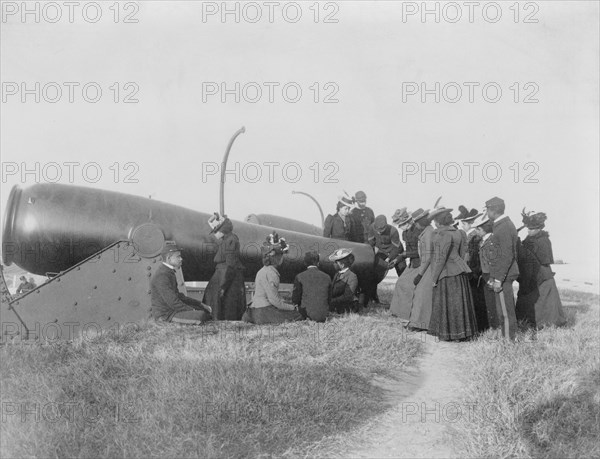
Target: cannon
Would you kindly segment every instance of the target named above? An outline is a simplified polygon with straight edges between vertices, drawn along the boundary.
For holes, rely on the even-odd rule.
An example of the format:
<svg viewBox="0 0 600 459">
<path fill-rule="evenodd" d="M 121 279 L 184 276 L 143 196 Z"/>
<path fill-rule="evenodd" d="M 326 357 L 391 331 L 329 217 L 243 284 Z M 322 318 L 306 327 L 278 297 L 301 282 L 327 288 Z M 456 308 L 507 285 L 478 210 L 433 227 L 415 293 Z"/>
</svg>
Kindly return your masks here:
<svg viewBox="0 0 600 459">
<path fill-rule="evenodd" d="M 181 247 L 184 261 L 179 277 L 181 290 L 185 290 L 184 281 L 208 281 L 215 270 L 213 259 L 218 247 L 207 222 L 212 213 L 199 212 L 151 199 L 93 188 L 56 184 L 38 184 L 25 188 L 16 186 L 11 190 L 6 207 L 3 229 L 2 260 L 5 265 L 14 264 L 31 273 L 49 276 L 49 281 L 21 297 L 3 303 L 0 312 L 2 336 L 18 334 L 22 337 L 44 338 L 44 327 L 63 338 L 76 334 L 87 324 L 102 329 L 125 323 L 135 323 L 148 317 L 150 308 L 150 278 L 160 263 L 160 252 L 166 240 L 173 240 Z M 369 245 L 324 238 L 315 234 L 317 228 L 303 222 L 271 215 L 252 214 L 248 221 L 232 220 L 235 232 L 240 240 L 242 261 L 245 267 L 245 280 L 252 283 L 262 264 L 261 248 L 267 235 L 274 230 L 288 242 L 290 249 L 280 269 L 281 283 L 291 283 L 296 275 L 304 269 L 303 258 L 306 251 L 317 250 L 321 257 L 323 270 L 332 276 L 335 269 L 327 257 L 341 246 L 353 249 L 356 260 L 352 268 L 359 278 L 359 285 L 382 280 L 387 272 L 376 264 L 374 253 Z"/>
</svg>

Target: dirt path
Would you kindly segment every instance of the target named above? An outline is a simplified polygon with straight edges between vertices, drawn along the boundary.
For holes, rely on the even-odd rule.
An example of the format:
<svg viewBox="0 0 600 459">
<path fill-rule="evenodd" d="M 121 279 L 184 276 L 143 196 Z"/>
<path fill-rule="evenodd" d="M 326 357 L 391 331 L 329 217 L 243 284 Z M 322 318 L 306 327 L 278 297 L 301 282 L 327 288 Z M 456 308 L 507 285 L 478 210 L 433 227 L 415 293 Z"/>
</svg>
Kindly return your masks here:
<svg viewBox="0 0 600 459">
<path fill-rule="evenodd" d="M 452 450 L 451 442 L 454 414 L 456 413 L 457 395 L 460 384 L 458 377 L 460 370 L 458 358 L 463 347 L 460 343 L 435 342 L 433 337 L 427 335 L 425 339 L 425 353 L 418 365 L 418 372 L 408 375 L 405 380 L 387 387 L 394 406 L 385 416 L 379 419 L 377 425 L 370 426 L 360 433 L 360 437 L 365 439 L 362 447 L 343 455 L 354 458 L 445 458 L 458 457 Z"/>
</svg>

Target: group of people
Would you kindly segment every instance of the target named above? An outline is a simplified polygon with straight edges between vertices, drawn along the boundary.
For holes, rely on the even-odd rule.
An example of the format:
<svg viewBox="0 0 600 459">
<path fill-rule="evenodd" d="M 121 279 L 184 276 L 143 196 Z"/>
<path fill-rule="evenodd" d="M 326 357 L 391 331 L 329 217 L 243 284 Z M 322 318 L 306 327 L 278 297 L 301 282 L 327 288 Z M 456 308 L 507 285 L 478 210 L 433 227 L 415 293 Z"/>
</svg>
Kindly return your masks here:
<svg viewBox="0 0 600 459">
<path fill-rule="evenodd" d="M 254 297 L 251 303 L 246 305 L 243 266 L 240 259 L 240 246 L 238 237 L 233 232 L 232 222 L 227 218 L 217 219 L 209 221 L 213 229 L 211 233 L 219 243 L 215 257 L 216 269 L 206 288 L 202 301 L 186 296 L 177 289 L 176 271 L 182 266 L 182 250 L 173 243 L 167 243 L 162 252 L 162 263 L 153 276 L 151 282 L 152 315 L 154 319 L 183 324 L 201 324 L 209 320 L 240 320 L 257 324 L 272 324 L 309 319 L 323 323 L 330 312 L 356 312 L 358 308 L 358 299 L 356 295 L 358 279 L 355 273 L 350 270 L 354 257 L 350 249 L 340 249 L 329 256 L 338 271 L 333 279 L 318 268 L 320 259 L 318 252 L 310 251 L 303 256 L 307 269 L 296 276 L 292 293 L 292 302 L 286 302 L 279 291 L 280 278 L 279 269 L 289 248 L 285 240 L 276 233 L 269 234 L 262 250 L 263 267 L 256 273 Z"/>
<path fill-rule="evenodd" d="M 491 328 L 493 334 L 514 340 L 519 320 L 537 328 L 552 325 L 560 326 L 567 323 L 550 266 L 553 262 L 552 249 L 548 234 L 544 229 L 547 216 L 541 212 L 522 213 L 524 228 L 528 229 L 528 235 L 521 243 L 517 229 L 505 212 L 505 203 L 501 198 L 495 197 L 485 202 L 485 213 L 459 206 L 460 213 L 453 218 L 451 209 L 436 206 L 432 211 L 420 209 L 409 215 L 405 208 L 397 211 L 394 222 L 400 227 L 407 247 L 406 253 L 411 262 L 397 281 L 390 307 L 391 314 L 400 317 L 408 328 L 424 330 L 444 341 L 466 340 Z M 516 304 L 513 291 L 514 280 L 520 282 Z"/>
<path fill-rule="evenodd" d="M 546 218 L 545 213 L 523 212 L 523 222 L 529 233 L 522 243 L 518 237 L 518 231 L 505 212 L 505 202 L 496 196 L 485 203 L 485 213 L 459 206 L 459 214 L 453 217 L 451 209 L 435 204 L 433 210 L 418 209 L 410 214 L 405 207 L 396 211 L 389 225 L 384 215 L 376 216 L 366 205 L 366 193 L 362 192 L 339 198 L 335 214 L 327 217 L 324 227 L 324 237 L 371 244 L 376 262 L 386 269 L 395 268 L 398 277 L 390 307 L 391 314 L 401 318 L 406 327 L 426 331 L 442 340 L 466 340 L 488 329 L 501 336 L 514 340 L 518 321 L 525 321 L 538 328 L 548 325 L 563 325 L 566 321 L 550 265 L 553 261 L 552 249 L 548 234 L 544 229 Z M 174 322 L 199 324 L 209 320 L 241 320 L 258 324 L 271 324 L 308 319 L 324 322 L 329 313 L 356 312 L 360 309 L 358 279 L 352 268 L 354 257 L 350 248 L 340 248 L 328 257 L 337 270 L 333 279 L 319 268 L 319 253 L 310 250 L 303 258 L 307 269 L 295 277 L 291 302 L 284 300 L 279 291 L 280 276 L 278 270 L 288 249 L 287 242 L 276 233 L 269 234 L 262 250 L 263 266 L 256 275 L 253 301 L 246 306 L 243 266 L 240 257 L 240 243 L 230 219 L 216 215 L 209 220 L 212 235 L 219 245 L 214 259 L 216 269 L 208 284 L 202 302 L 178 293 L 175 272 L 182 265 L 181 249 L 174 245 L 166 245 L 162 253 L 163 263 L 152 279 L 152 311 L 155 318 Z M 368 298 L 377 301 L 377 282 L 365 288 Z M 520 286 L 515 305 L 513 283 L 516 279 Z"/>
</svg>

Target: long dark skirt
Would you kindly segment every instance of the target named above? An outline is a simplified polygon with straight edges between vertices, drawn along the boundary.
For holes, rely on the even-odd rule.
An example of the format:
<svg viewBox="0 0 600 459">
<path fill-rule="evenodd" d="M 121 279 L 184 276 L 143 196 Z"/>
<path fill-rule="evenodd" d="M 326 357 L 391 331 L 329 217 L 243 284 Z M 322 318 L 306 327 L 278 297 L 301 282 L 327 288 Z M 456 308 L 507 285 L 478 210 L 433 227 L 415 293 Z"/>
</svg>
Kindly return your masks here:
<svg viewBox="0 0 600 459">
<path fill-rule="evenodd" d="M 467 273 L 441 279 L 433 289 L 432 310 L 428 333 L 436 336 L 443 341 L 459 340 L 472 337 L 477 333 L 477 325 L 475 315 L 471 290 L 469 283 Z"/>
<path fill-rule="evenodd" d="M 297 321 L 304 320 L 304 319 L 300 312 L 283 310 L 276 308 L 275 306 L 269 305 L 269 306 L 258 308 L 249 307 L 242 317 L 243 321 L 260 325 L 265 324 L 278 324 L 286 322 Z"/>
<path fill-rule="evenodd" d="M 531 326 L 537 328 L 542 328 L 546 326 L 563 326 L 566 322 L 566 318 L 556 285 L 555 280 L 552 278 L 545 281 L 531 292 L 524 294 L 519 290 L 516 305 L 516 316 L 519 321 L 524 320 Z"/>
<path fill-rule="evenodd" d="M 219 264 L 208 284 L 203 297 L 203 302 L 212 307 L 212 315 L 214 320 L 241 320 L 243 314 L 246 308 L 246 299 L 243 272 L 242 270 L 236 270 L 234 279 L 227 290 L 225 292 L 223 297 L 220 297 L 220 290 L 225 280 L 226 264 Z"/>
</svg>

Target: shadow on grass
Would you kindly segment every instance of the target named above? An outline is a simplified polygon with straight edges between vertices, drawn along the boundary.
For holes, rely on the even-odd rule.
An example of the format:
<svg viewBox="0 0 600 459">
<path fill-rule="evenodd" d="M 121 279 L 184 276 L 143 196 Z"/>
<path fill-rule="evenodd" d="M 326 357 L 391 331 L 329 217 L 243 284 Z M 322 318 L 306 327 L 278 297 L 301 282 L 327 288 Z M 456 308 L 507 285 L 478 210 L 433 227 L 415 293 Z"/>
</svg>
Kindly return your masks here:
<svg viewBox="0 0 600 459">
<path fill-rule="evenodd" d="M 598 395 L 597 385 L 600 378 L 600 370 L 598 369 L 589 374 L 588 381 L 579 381 L 580 392 L 570 396 L 561 395 L 554 398 L 548 402 L 531 407 L 522 414 L 521 425 L 528 447 L 529 452 L 532 457 L 559 457 L 563 458 L 590 457 L 600 457 L 600 444 L 598 440 L 600 436 L 600 401 Z"/>
<path fill-rule="evenodd" d="M 376 375 L 384 380 L 416 356 L 421 346 L 413 340 L 403 341 L 394 323 L 375 313 L 371 315 L 340 317 L 327 324 L 301 323 L 269 327 L 250 326 L 241 323 L 215 324 L 211 327 L 188 327 L 147 323 L 123 336 L 107 335 L 88 341 L 50 346 L 11 346 L 0 349 L 3 414 L 5 418 L 0 426 L 0 456 L 7 457 L 242 457 L 277 456 L 292 448 L 302 448 L 311 443 L 355 428 L 386 409 L 390 403 L 389 387 L 372 378 Z"/>
</svg>

